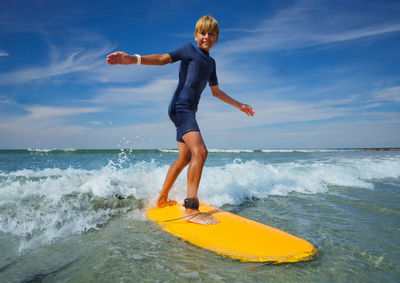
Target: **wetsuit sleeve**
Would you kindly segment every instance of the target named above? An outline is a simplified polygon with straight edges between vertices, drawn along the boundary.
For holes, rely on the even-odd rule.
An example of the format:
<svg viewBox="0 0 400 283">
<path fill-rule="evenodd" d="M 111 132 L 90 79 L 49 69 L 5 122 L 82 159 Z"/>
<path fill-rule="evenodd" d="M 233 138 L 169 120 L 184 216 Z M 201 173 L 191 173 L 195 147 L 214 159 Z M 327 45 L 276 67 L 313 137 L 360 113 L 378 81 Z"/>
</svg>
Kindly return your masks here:
<svg viewBox="0 0 400 283">
<path fill-rule="evenodd" d="M 171 52 L 169 52 L 170 57 L 171 55 L 172 63 L 177 61 L 180 60 L 187 60 L 191 58 L 192 53 L 193 49 L 192 51 L 193 46 L 189 43 L 185 43 L 187 44 L 184 44 L 173 51 Z"/>
<path fill-rule="evenodd" d="M 213 70 L 209 78 L 209 87 L 218 85 L 218 81 L 216 73 L 216 65 L 214 59 L 213 62 Z"/>
</svg>

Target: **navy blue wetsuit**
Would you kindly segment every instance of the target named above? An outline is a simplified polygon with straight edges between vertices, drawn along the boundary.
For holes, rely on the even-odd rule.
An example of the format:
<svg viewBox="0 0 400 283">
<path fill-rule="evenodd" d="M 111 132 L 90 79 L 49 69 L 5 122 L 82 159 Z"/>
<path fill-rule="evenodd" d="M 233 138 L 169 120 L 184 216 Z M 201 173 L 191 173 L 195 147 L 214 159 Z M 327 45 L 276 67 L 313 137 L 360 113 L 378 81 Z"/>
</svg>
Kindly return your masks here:
<svg viewBox="0 0 400 283">
<path fill-rule="evenodd" d="M 218 85 L 214 58 L 210 57 L 208 52 L 194 46 L 190 43 L 186 43 L 175 50 L 169 53 L 173 62 L 181 60 L 179 75 L 179 82 L 176 90 L 171 100 L 169 107 L 169 117 L 175 125 L 177 130 L 177 142 L 184 142 L 182 136 L 187 133 L 193 131 L 200 131 L 195 118 L 195 114 L 197 110 L 201 94 L 208 82 L 210 86 Z"/>
</svg>

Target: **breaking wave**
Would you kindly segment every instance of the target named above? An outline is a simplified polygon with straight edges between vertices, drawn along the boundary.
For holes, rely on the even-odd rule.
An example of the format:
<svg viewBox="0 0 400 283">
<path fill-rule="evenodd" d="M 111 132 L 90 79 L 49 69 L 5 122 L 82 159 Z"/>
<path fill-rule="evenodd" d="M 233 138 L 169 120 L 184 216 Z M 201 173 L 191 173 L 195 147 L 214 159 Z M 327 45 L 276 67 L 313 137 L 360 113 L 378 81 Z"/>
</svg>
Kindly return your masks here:
<svg viewBox="0 0 400 283">
<path fill-rule="evenodd" d="M 65 169 L 55 168 L 37 169 L 39 170 L 25 169 L 8 172 L 0 171 L 0 232 L 9 233 L 21 239 L 20 250 L 47 243 L 64 236 L 99 228 L 113 217 L 131 213 L 136 220 L 141 221 L 145 218 L 142 211 L 145 206 L 154 202 L 161 187 L 169 166 L 152 161 L 136 161 L 127 165 L 122 163 L 131 162 L 122 154 L 117 162 L 111 161 L 100 169 L 92 170 L 69 167 Z M 223 165 L 205 167 L 198 195 L 202 201 L 218 207 L 228 204 L 238 205 L 249 199 L 257 198 L 261 199 L 273 195 L 286 196 L 293 192 L 306 194 L 329 193 L 330 188 L 334 186 L 374 189 L 374 180 L 389 178 L 400 178 L 400 156 L 389 156 L 384 158 L 362 158 L 356 159 L 340 158 L 321 160 L 305 160 L 277 163 L 264 163 L 254 160 L 243 160 L 238 159 Z M 171 197 L 182 202 L 186 193 L 186 172 L 182 173 L 171 192 Z"/>
</svg>

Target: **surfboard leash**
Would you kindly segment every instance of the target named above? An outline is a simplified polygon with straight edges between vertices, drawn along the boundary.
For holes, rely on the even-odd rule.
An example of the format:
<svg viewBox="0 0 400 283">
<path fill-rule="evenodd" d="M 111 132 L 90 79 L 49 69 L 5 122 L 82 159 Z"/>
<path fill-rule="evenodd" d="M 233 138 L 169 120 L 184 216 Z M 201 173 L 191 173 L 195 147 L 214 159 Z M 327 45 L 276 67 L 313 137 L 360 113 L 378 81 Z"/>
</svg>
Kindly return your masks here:
<svg viewBox="0 0 400 283">
<path fill-rule="evenodd" d="M 206 214 L 212 215 L 213 214 L 222 211 L 219 209 L 214 209 L 213 212 L 214 213 L 199 212 L 184 216 L 172 219 L 171 219 L 160 221 L 157 222 L 170 222 L 183 219 L 190 217 L 190 219 L 189 220 L 198 215 L 203 213 Z"/>
<path fill-rule="evenodd" d="M 183 219 L 187 220 L 184 218 L 192 217 L 189 220 L 198 215 L 204 213 L 202 212 L 199 212 L 195 213 L 188 215 L 173 219 L 166 220 L 160 221 L 157 222 L 170 222 Z"/>
</svg>

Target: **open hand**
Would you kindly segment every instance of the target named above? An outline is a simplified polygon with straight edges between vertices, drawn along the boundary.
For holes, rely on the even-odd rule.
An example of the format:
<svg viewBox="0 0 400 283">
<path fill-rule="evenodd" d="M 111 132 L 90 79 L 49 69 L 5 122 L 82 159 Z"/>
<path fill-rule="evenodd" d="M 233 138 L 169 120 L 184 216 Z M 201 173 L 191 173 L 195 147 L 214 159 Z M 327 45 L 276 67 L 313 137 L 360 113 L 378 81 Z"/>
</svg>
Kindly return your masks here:
<svg viewBox="0 0 400 283">
<path fill-rule="evenodd" d="M 239 110 L 243 112 L 249 116 L 253 116 L 255 115 L 255 111 L 253 109 L 250 105 L 242 104 L 239 108 Z"/>
<path fill-rule="evenodd" d="M 107 60 L 106 60 L 108 64 L 113 65 L 119 64 L 123 65 L 127 65 L 135 63 L 133 58 L 131 57 L 136 57 L 128 54 L 125 52 L 119 51 L 110 54 L 107 56 Z"/>
</svg>

